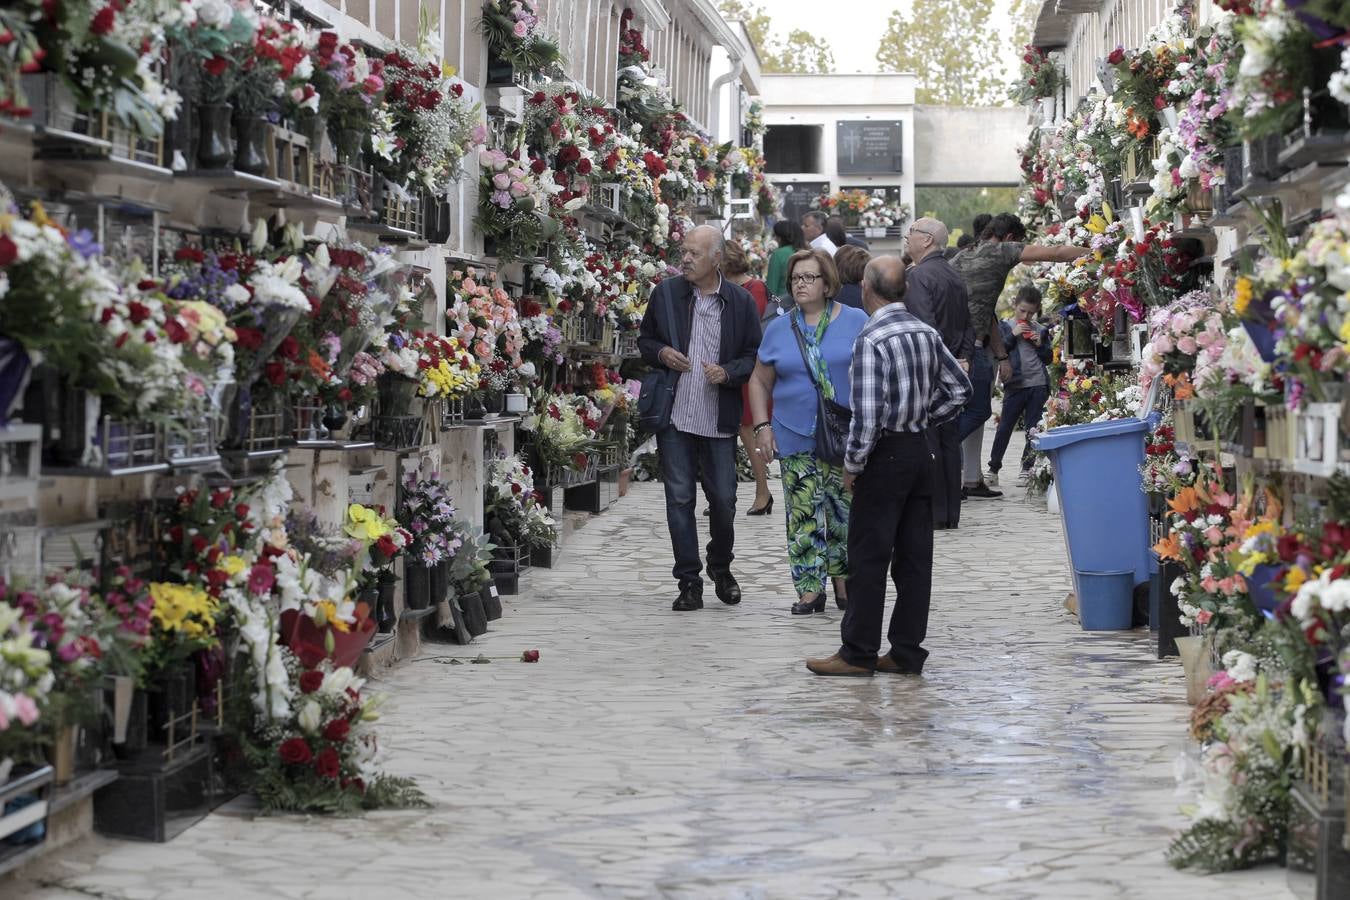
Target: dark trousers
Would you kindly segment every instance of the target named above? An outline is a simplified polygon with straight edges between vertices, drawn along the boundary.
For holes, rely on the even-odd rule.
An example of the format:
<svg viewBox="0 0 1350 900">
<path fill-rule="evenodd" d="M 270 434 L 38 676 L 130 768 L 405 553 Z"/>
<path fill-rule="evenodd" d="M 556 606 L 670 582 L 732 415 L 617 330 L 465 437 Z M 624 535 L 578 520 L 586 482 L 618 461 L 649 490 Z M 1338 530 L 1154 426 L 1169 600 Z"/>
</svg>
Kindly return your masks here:
<svg viewBox="0 0 1350 900">
<path fill-rule="evenodd" d="M 923 435 L 887 433 L 878 441 L 863 472 L 855 481 L 850 519 L 848 550 L 849 556 L 848 604 L 841 624 L 842 644 L 839 654 L 851 664 L 873 670 L 880 647 L 888 568 L 898 593 L 888 632 L 891 656 L 904 668 L 920 671 L 929 652 L 920 646 L 925 638 L 930 604 L 933 547 L 931 463 L 929 447 Z"/>
<path fill-rule="evenodd" d="M 992 398 L 994 373 L 992 356 L 989 349 L 976 347 L 970 360 L 969 376 L 972 386 L 972 392 L 958 419 L 959 440 L 963 441 L 971 434 L 982 427 L 992 415 Z"/>
<path fill-rule="evenodd" d="M 932 426 L 926 432 L 928 445 L 932 458 L 929 464 L 932 501 L 933 525 L 957 527 L 960 518 L 962 475 L 962 450 L 957 419 L 940 425 Z"/>
<path fill-rule="evenodd" d="M 701 470 L 703 491 L 709 502 L 711 539 L 707 547 L 707 564 L 710 573 L 729 571 L 733 557 L 736 481 L 735 438 L 709 438 L 682 432 L 671 426 L 658 433 L 657 439 L 666 499 L 668 524 L 675 560 L 673 575 L 682 586 L 702 583 L 696 512 L 696 493 L 698 477 Z"/>
<path fill-rule="evenodd" d="M 1039 423 L 1048 397 L 1048 385 L 1006 389 L 999 424 L 989 459 L 988 469 L 992 472 L 998 472 L 1012 434 L 1020 417 L 1027 433 Z M 1034 454 L 1029 439 L 1021 457 L 1021 465 L 1024 470 L 1029 467 Z"/>
</svg>

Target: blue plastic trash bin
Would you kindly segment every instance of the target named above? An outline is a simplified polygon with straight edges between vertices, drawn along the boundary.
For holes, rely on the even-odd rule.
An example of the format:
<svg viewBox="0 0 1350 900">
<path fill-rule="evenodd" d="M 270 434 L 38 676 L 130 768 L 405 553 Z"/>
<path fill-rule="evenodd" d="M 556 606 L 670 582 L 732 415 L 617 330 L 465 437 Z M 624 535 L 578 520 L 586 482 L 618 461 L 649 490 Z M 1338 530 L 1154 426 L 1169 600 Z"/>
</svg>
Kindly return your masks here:
<svg viewBox="0 0 1350 900">
<path fill-rule="evenodd" d="M 1132 626 L 1134 578 L 1134 571 L 1128 570 L 1101 572 L 1076 570 L 1075 575 L 1079 588 L 1078 595 L 1079 617 L 1082 628 L 1088 631 L 1129 630 Z"/>
<path fill-rule="evenodd" d="M 1077 595 L 1082 598 L 1085 592 L 1079 573 L 1133 572 L 1134 584 L 1144 584 L 1149 578 L 1148 508 L 1139 470 L 1144 461 L 1144 437 L 1153 424 L 1142 419 L 1127 419 L 1056 428 L 1035 437 L 1033 446 L 1049 455 L 1058 489 L 1063 526 Z"/>
</svg>

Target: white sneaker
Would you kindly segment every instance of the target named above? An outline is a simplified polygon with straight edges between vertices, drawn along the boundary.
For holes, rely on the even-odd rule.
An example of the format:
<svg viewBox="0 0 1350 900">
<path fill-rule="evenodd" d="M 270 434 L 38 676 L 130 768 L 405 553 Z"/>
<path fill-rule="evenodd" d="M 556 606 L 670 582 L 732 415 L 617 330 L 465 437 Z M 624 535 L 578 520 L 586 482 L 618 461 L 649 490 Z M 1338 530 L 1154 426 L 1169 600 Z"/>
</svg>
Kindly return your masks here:
<svg viewBox="0 0 1350 900">
<path fill-rule="evenodd" d="M 1018 474 L 1017 483 L 1020 486 L 1024 486 L 1028 484 L 1031 476 L 1031 472 L 1027 470 L 1023 470 Z"/>
<path fill-rule="evenodd" d="M 995 487 L 999 486 L 998 473 L 991 471 L 985 473 L 983 480 L 985 484 L 991 487 Z"/>
</svg>

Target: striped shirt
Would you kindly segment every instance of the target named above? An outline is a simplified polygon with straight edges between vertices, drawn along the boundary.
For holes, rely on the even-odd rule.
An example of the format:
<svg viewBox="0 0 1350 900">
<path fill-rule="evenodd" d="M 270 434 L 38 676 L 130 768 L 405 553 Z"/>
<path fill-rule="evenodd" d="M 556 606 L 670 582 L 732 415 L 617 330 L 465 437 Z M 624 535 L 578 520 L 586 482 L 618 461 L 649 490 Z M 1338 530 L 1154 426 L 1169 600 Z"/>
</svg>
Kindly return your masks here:
<svg viewBox="0 0 1350 900">
<path fill-rule="evenodd" d="M 720 279 L 717 290 L 705 295 L 698 288 L 694 287 L 694 306 L 688 356 L 692 369 L 681 374 L 677 384 L 671 414 L 671 424 L 679 431 L 705 437 L 731 437 L 718 429 L 719 387 L 707 380 L 703 367 L 705 363 L 720 365 L 721 320 L 726 304 L 720 295 L 722 285 Z"/>
<path fill-rule="evenodd" d="M 921 433 L 931 425 L 941 424 L 957 415 L 972 393 L 971 381 L 944 344 L 939 333 L 909 312 L 902 303 L 891 303 L 873 315 L 855 342 L 851 372 L 852 398 L 852 422 L 845 462 L 847 472 L 861 473 L 882 431 Z"/>
</svg>

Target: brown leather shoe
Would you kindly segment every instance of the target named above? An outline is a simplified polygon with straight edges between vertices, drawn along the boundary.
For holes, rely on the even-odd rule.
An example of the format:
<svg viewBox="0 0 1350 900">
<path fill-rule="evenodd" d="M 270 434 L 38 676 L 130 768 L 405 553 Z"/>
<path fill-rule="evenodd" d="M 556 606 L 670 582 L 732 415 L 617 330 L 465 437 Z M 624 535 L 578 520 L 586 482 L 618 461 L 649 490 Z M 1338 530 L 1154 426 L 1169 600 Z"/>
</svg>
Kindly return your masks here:
<svg viewBox="0 0 1350 900">
<path fill-rule="evenodd" d="M 828 676 L 872 677 L 873 671 L 853 665 L 844 660 L 840 655 L 835 654 L 827 658 L 819 659 L 807 659 L 806 664 L 807 668 L 816 675 Z"/>
<path fill-rule="evenodd" d="M 887 674 L 919 676 L 922 671 L 902 666 L 898 663 L 888 654 L 883 654 L 878 657 L 876 671 Z"/>
</svg>

